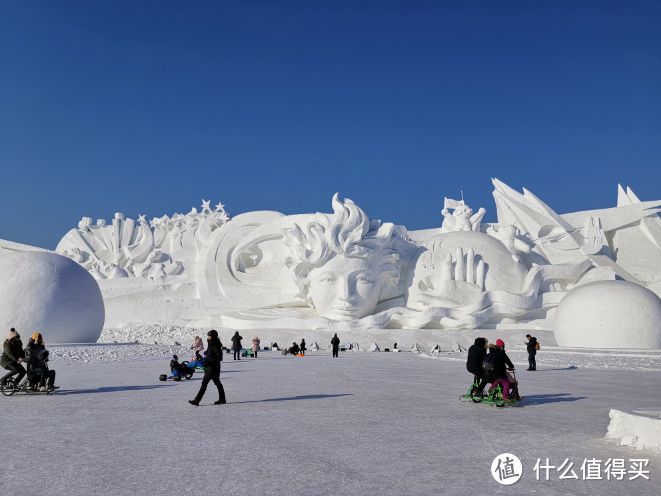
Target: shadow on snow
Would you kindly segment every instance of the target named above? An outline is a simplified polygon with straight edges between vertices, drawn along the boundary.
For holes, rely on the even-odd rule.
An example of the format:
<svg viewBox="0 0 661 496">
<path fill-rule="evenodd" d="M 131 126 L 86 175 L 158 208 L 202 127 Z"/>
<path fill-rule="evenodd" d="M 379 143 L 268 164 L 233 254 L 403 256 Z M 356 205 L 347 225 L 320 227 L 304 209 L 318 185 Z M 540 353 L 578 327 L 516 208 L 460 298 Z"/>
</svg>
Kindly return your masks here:
<svg viewBox="0 0 661 496">
<path fill-rule="evenodd" d="M 322 399 L 348 396 L 353 396 L 353 394 L 346 393 L 344 394 L 319 394 L 303 395 L 286 397 L 276 398 L 271 398 L 259 400 L 252 400 L 233 402 L 227 402 L 233 404 L 245 404 L 249 403 L 270 402 L 302 400 Z"/>
<path fill-rule="evenodd" d="M 59 390 L 52 394 L 57 395 L 68 395 L 87 394 L 110 393 L 129 391 L 138 391 L 156 389 L 160 388 L 171 387 L 171 385 L 161 384 L 155 384 L 153 385 L 118 386 L 112 387 L 102 387 L 90 389 L 68 390 Z"/>
<path fill-rule="evenodd" d="M 572 396 L 568 393 L 555 393 L 552 394 L 525 395 L 522 401 L 516 406 L 522 407 L 539 405 L 551 403 L 564 402 L 573 402 L 587 398 L 584 396 Z"/>
</svg>

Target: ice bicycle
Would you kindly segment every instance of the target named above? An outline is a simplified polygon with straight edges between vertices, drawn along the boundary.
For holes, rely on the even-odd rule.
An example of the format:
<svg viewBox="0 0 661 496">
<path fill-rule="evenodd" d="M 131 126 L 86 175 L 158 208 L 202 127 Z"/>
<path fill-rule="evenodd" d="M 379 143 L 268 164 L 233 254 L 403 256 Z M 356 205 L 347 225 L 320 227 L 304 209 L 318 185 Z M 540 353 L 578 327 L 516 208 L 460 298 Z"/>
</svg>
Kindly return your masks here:
<svg viewBox="0 0 661 496">
<path fill-rule="evenodd" d="M 504 398 L 502 386 L 499 384 L 485 392 L 479 393 L 480 378 L 476 377 L 465 395 L 460 396 L 460 400 L 465 401 L 471 401 L 475 403 L 485 403 L 497 407 L 512 406 L 517 405 L 520 400 L 514 398 L 508 399 Z M 514 369 L 510 371 L 515 382 L 516 380 Z"/>
<path fill-rule="evenodd" d="M 52 388 L 47 387 L 43 388 L 31 383 L 27 375 L 17 384 L 14 377 L 8 378 L 0 383 L 0 392 L 5 396 L 11 396 L 16 393 L 37 394 L 44 394 L 48 395 L 60 387 L 56 386 Z"/>
</svg>

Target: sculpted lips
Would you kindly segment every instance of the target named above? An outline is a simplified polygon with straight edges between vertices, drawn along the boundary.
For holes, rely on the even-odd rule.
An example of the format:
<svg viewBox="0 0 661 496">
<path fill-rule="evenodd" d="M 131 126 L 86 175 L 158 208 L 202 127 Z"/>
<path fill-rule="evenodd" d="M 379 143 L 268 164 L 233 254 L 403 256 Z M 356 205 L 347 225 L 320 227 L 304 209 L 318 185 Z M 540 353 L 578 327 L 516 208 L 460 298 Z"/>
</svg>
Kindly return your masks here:
<svg viewBox="0 0 661 496">
<path fill-rule="evenodd" d="M 340 315 L 352 316 L 356 314 L 357 313 L 359 309 L 355 307 L 345 307 L 347 306 L 340 308 L 333 308 L 333 312 Z"/>
</svg>

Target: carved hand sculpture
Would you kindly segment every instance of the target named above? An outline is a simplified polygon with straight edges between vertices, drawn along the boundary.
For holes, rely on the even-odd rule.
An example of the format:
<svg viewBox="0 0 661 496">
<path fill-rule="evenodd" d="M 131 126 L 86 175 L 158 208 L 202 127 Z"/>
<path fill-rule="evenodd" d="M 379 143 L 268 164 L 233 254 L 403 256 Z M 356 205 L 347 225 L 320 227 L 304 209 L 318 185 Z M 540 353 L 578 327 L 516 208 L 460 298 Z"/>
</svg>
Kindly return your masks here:
<svg viewBox="0 0 661 496">
<path fill-rule="evenodd" d="M 422 255 L 423 259 L 416 267 L 416 276 L 409 294 L 408 306 L 418 310 L 423 310 L 430 307 L 455 307 L 473 303 L 479 299 L 484 290 L 485 265 L 481 259 L 477 261 L 473 250 L 469 249 L 464 257 L 463 249 L 457 248 L 454 260 L 450 254 L 446 254 L 439 251 L 430 250 Z M 420 277 L 417 273 L 421 269 Z"/>
</svg>

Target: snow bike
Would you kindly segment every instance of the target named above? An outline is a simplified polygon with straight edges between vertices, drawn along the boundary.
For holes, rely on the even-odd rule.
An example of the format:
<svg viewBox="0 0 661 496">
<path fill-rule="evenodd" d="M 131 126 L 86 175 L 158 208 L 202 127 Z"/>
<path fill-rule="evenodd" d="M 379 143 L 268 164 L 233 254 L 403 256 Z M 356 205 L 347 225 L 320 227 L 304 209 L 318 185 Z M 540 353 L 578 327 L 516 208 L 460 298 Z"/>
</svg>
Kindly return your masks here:
<svg viewBox="0 0 661 496">
<path fill-rule="evenodd" d="M 196 371 L 203 371 L 204 369 L 203 359 L 198 360 L 195 358 L 190 361 L 184 361 L 180 364 L 186 367 L 194 369 Z"/>
<path fill-rule="evenodd" d="M 188 362 L 179 363 L 177 355 L 173 355 L 173 360 L 170 361 L 170 365 L 171 373 L 169 376 L 166 374 L 161 374 L 158 379 L 161 381 L 173 380 L 178 382 L 183 378 L 187 380 L 191 379 L 196 370 L 190 366 L 184 365 Z"/>
<path fill-rule="evenodd" d="M 516 405 L 519 400 L 513 398 L 509 399 L 504 398 L 502 386 L 498 384 L 487 391 L 480 394 L 478 393 L 480 380 L 476 378 L 466 394 L 459 398 L 463 400 L 470 400 L 475 403 L 483 403 L 498 407 L 503 407 L 507 405 Z M 512 374 L 515 380 L 514 370 L 511 370 Z"/>
<path fill-rule="evenodd" d="M 57 386 L 41 388 L 35 384 L 30 383 L 27 376 L 17 385 L 14 377 L 8 378 L 0 384 L 0 390 L 3 396 L 11 396 L 17 392 L 31 394 L 44 394 L 48 395 L 59 387 Z"/>
</svg>

